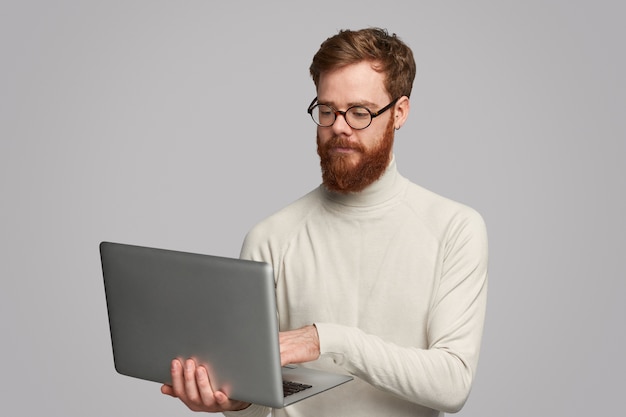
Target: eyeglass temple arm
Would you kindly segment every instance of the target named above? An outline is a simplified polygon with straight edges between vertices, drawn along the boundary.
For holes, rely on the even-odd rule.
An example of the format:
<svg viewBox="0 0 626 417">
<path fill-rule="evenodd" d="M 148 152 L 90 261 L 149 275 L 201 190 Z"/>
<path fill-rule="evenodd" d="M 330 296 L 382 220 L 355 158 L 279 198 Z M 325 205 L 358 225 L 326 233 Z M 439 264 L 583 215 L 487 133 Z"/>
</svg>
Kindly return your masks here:
<svg viewBox="0 0 626 417">
<path fill-rule="evenodd" d="M 378 111 L 374 113 L 375 112 L 370 112 L 372 117 L 372 118 L 376 117 L 384 112 L 396 104 L 400 97 L 399 97 L 390 102 L 389 104 Z"/>
<path fill-rule="evenodd" d="M 315 104 L 317 100 L 317 95 L 312 101 L 308 107 L 307 110 L 308 113 L 310 114 L 312 110 L 313 105 Z"/>
</svg>

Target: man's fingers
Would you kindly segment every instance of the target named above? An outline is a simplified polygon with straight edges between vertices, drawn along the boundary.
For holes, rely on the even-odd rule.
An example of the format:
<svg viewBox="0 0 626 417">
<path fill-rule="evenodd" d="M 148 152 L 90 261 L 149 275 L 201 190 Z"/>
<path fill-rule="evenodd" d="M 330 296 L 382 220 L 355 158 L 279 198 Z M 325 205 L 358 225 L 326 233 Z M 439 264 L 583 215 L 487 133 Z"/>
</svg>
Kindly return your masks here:
<svg viewBox="0 0 626 417">
<path fill-rule="evenodd" d="M 171 364 L 171 369 L 172 385 L 162 385 L 161 390 L 162 393 L 170 396 L 179 398 L 188 408 L 194 411 L 220 412 L 225 411 L 243 409 L 251 404 L 245 403 L 230 400 L 225 393 L 218 391 L 214 391 L 210 381 L 207 369 L 201 365 L 197 365 L 193 359 L 187 359 L 184 363 L 178 359 L 174 359 Z"/>
<path fill-rule="evenodd" d="M 179 359 L 174 359 L 171 364 L 172 392 L 171 396 L 178 397 L 184 396 L 185 391 L 184 386 L 183 369 L 182 364 Z"/>
<path fill-rule="evenodd" d="M 213 389 L 210 382 L 206 368 L 202 366 L 196 367 L 196 378 L 198 391 L 202 401 L 203 405 L 212 405 L 216 401 Z"/>
<path fill-rule="evenodd" d="M 175 395 L 172 386 L 168 385 L 162 385 L 161 387 L 161 391 L 163 394 L 175 397 Z"/>
<path fill-rule="evenodd" d="M 188 401 L 195 403 L 199 401 L 200 396 L 196 382 L 196 362 L 192 359 L 187 359 L 185 362 L 183 371 L 184 381 L 184 389 L 185 395 Z"/>
<path fill-rule="evenodd" d="M 221 406 L 225 406 L 231 401 L 226 394 L 220 391 L 216 391 L 214 394 L 215 401 Z"/>
</svg>

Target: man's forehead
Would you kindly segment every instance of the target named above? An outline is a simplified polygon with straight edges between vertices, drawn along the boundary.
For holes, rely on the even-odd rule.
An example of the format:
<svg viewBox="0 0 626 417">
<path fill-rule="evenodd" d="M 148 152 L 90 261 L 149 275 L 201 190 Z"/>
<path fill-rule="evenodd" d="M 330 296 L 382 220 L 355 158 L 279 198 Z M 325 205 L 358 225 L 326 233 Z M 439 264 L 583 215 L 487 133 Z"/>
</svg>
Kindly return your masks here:
<svg viewBox="0 0 626 417">
<path fill-rule="evenodd" d="M 348 65 L 321 73 L 317 89 L 318 100 L 327 104 L 356 105 L 366 105 L 379 104 L 379 102 L 384 101 L 389 97 L 385 84 L 385 74 L 372 68 L 372 63 L 368 61 L 362 61 L 358 63 Z"/>
</svg>

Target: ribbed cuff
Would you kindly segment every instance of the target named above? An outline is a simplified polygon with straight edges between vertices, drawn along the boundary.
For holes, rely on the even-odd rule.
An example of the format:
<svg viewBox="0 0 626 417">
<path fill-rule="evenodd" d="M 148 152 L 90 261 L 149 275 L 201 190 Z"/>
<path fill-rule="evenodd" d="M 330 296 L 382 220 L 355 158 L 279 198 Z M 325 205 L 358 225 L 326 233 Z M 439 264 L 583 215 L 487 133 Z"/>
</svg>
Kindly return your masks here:
<svg viewBox="0 0 626 417">
<path fill-rule="evenodd" d="M 346 327 L 340 325 L 328 323 L 315 323 L 319 337 L 320 347 L 320 356 L 327 356 L 332 358 L 335 364 L 340 365 L 344 362 L 346 347 Z"/>
</svg>

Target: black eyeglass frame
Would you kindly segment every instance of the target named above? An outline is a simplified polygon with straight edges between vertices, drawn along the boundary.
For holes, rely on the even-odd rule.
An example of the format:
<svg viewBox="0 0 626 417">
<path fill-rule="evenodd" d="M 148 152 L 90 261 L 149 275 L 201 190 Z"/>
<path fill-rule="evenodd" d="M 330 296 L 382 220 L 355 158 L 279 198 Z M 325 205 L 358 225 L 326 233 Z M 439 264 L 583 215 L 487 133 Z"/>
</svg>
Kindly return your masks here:
<svg viewBox="0 0 626 417">
<path fill-rule="evenodd" d="M 339 115 L 343 116 L 346 122 L 352 129 L 357 130 L 361 130 L 365 129 L 370 126 L 374 118 L 380 115 L 389 109 L 394 106 L 401 97 L 399 97 L 393 100 L 387 105 L 382 108 L 376 112 L 373 112 L 365 106 L 359 105 L 352 106 L 347 109 L 343 111 L 338 110 L 331 106 L 326 104 L 316 103 L 318 98 L 316 96 L 312 101 L 308 107 L 307 112 L 311 117 L 315 124 L 321 127 L 330 127 L 334 124 L 337 119 L 338 114 Z M 346 117 L 347 112 L 356 107 L 362 108 L 366 110 L 371 115 L 369 123 L 365 126 L 361 128 L 356 128 L 351 125 Z M 313 116 L 313 109 L 319 105 L 323 105 L 329 107 L 333 112 L 335 117 L 333 121 L 330 125 L 325 126 L 318 123 Z"/>
</svg>

